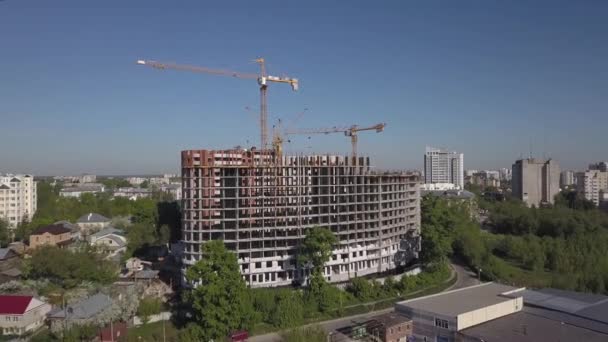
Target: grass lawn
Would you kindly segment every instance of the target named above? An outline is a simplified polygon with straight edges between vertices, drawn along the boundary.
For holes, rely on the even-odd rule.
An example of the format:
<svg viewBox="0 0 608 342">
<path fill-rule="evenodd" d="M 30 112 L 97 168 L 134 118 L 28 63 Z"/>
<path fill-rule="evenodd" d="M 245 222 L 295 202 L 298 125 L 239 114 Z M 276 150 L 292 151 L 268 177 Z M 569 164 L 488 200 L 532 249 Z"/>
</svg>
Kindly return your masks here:
<svg viewBox="0 0 608 342">
<path fill-rule="evenodd" d="M 157 322 L 141 325 L 141 326 L 132 328 L 128 330 L 128 335 L 127 341 L 132 342 L 136 342 L 163 341 L 163 322 Z M 165 333 L 166 341 L 178 341 L 178 332 L 174 325 L 169 321 L 165 321 Z"/>
</svg>

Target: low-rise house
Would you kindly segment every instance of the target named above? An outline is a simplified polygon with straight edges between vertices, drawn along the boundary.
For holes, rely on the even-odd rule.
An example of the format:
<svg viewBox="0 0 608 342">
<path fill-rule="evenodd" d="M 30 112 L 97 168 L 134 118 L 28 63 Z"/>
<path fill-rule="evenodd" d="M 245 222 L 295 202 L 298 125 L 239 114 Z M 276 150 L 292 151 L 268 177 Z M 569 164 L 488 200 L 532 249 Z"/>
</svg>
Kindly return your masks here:
<svg viewBox="0 0 608 342">
<path fill-rule="evenodd" d="M 334 342 L 353 341 L 397 342 L 404 342 L 412 340 L 413 324 L 410 318 L 395 312 L 389 312 L 384 314 L 373 317 L 366 321 L 360 322 L 356 322 L 352 325 L 338 329 L 330 334 L 330 341 Z"/>
<path fill-rule="evenodd" d="M 88 240 L 91 246 L 96 246 L 101 247 L 105 250 L 117 253 L 126 250 L 127 240 L 124 231 L 117 229 L 113 227 L 107 227 L 89 236 Z"/>
<path fill-rule="evenodd" d="M 34 249 L 41 246 L 46 245 L 50 245 L 60 247 L 64 247 L 72 242 L 71 233 L 71 229 L 66 228 L 62 225 L 50 225 L 46 226 L 40 227 L 33 232 L 30 236 L 30 248 Z"/>
<path fill-rule="evenodd" d="M 20 277 L 21 275 L 20 266 L 21 268 L 21 261 L 18 254 L 10 248 L 0 248 L 0 284 Z"/>
<path fill-rule="evenodd" d="M 82 229 L 83 233 L 88 233 L 98 231 L 109 226 L 111 221 L 110 219 L 102 215 L 94 213 L 89 213 L 80 217 L 75 223 Z"/>
<path fill-rule="evenodd" d="M 80 227 L 78 225 L 70 223 L 69 221 L 59 221 L 54 223 L 56 225 L 61 225 L 68 229 L 70 229 L 71 233 L 72 240 L 76 241 L 82 239 Z"/>
<path fill-rule="evenodd" d="M 20 336 L 37 329 L 44 324 L 45 316 L 51 309 L 50 305 L 42 301 L 31 296 L 0 295 L 0 329 L 3 335 L 16 335 Z"/>
<path fill-rule="evenodd" d="M 176 201 L 180 201 L 182 198 L 182 193 L 181 184 L 176 184 L 172 183 L 171 184 L 161 185 L 159 190 L 170 194 Z"/>
<path fill-rule="evenodd" d="M 52 311 L 47 315 L 50 322 L 52 331 L 57 331 L 73 325 L 84 325 L 95 322 L 96 323 L 106 323 L 111 319 L 112 307 L 112 299 L 107 295 L 99 293 L 80 301 L 69 305 L 65 308 L 58 308 Z"/>
<path fill-rule="evenodd" d="M 14 258 L 18 258 L 18 254 L 16 252 L 9 248 L 0 248 L 0 269 L 2 264 L 10 261 Z"/>
</svg>

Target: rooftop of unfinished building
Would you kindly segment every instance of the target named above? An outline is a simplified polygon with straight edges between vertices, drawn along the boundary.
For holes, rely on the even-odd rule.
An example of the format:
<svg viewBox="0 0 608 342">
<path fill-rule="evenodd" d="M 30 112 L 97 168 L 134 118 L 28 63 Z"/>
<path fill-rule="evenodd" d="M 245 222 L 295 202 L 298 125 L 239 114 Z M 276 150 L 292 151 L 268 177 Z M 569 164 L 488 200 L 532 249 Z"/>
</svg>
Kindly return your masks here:
<svg viewBox="0 0 608 342">
<path fill-rule="evenodd" d="M 318 159 L 325 159 L 329 162 L 328 166 L 335 165 L 334 163 L 344 163 L 344 166 L 349 166 L 352 162 L 352 156 L 339 153 L 313 153 L 309 154 L 301 153 L 299 154 L 283 154 L 280 159 L 282 166 L 291 161 L 297 164 L 297 160 L 303 158 L 307 160 Z M 359 162 L 357 166 L 364 166 L 368 168 L 367 174 L 382 175 L 397 175 L 420 176 L 421 174 L 419 170 L 407 169 L 383 169 L 377 168 L 370 163 L 370 157 L 366 155 L 359 155 L 357 159 L 364 159 L 363 163 Z M 238 146 L 231 149 L 194 149 L 181 151 L 184 153 L 189 154 L 194 153 L 221 154 L 227 156 L 221 156 L 227 158 L 234 157 L 229 155 L 250 153 L 259 154 L 261 150 L 254 148 L 248 149 Z M 265 150 L 266 154 L 274 157 L 275 151 L 273 150 Z"/>
</svg>

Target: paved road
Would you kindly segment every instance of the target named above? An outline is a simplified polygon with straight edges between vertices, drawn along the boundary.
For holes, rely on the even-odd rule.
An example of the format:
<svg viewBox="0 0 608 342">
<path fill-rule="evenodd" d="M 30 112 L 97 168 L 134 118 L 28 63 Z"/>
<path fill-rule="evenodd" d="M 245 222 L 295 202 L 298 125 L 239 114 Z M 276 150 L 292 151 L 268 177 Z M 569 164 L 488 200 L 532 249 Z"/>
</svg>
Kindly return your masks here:
<svg viewBox="0 0 608 342">
<path fill-rule="evenodd" d="M 479 282 L 476 273 L 470 270 L 458 262 L 453 262 L 451 265 L 454 270 L 456 271 L 457 275 L 457 279 L 456 283 L 452 285 L 452 286 L 445 290 L 446 291 L 467 287 L 479 284 Z"/>
<path fill-rule="evenodd" d="M 374 316 L 393 311 L 393 307 L 387 309 L 379 310 L 363 314 L 357 315 L 316 323 L 316 324 L 321 326 L 325 331 L 330 332 L 340 328 L 352 325 L 353 321 L 364 321 Z M 479 283 L 474 273 L 470 271 L 458 263 L 455 263 L 451 265 L 456 273 L 457 280 L 456 283 L 444 291 L 452 290 L 477 284 Z M 278 333 L 271 333 L 270 334 L 260 335 L 249 338 L 248 342 L 278 342 L 282 341 Z"/>
</svg>

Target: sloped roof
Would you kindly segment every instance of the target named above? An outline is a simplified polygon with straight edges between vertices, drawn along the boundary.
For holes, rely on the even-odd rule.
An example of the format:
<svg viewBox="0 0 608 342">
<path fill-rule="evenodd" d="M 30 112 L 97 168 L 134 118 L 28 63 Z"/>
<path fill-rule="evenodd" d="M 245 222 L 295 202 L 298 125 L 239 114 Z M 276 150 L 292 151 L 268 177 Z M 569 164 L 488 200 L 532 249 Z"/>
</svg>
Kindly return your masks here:
<svg viewBox="0 0 608 342">
<path fill-rule="evenodd" d="M 4 295 L 0 295 L 0 314 L 6 315 L 7 314 L 15 314 L 20 315 L 25 313 L 33 297 L 31 296 L 20 296 Z"/>
<path fill-rule="evenodd" d="M 15 177 L 11 179 L 10 182 L 21 182 L 21 180 Z"/>
<path fill-rule="evenodd" d="M 60 224 L 55 224 L 51 225 L 40 227 L 33 232 L 32 235 L 40 235 L 45 233 L 49 233 L 53 235 L 57 235 L 71 232 L 71 230 L 67 228 Z"/>
<path fill-rule="evenodd" d="M 98 293 L 79 302 L 67 307 L 68 312 L 67 313 L 69 319 L 88 319 L 100 313 L 111 305 L 112 301 L 110 297 L 102 293 Z M 49 315 L 50 318 L 66 318 L 66 313 L 64 309 L 53 310 Z"/>
<path fill-rule="evenodd" d="M 107 227 L 93 234 L 91 234 L 91 238 L 93 238 L 97 239 L 103 237 L 107 235 L 115 234 L 118 235 L 123 236 L 125 235 L 124 231 L 113 227 Z"/>
<path fill-rule="evenodd" d="M 1 184 L 0 187 L 0 189 L 10 189 L 10 187 L 5 184 Z"/>
<path fill-rule="evenodd" d="M 95 213 L 89 213 L 80 217 L 76 222 L 79 223 L 101 223 L 108 222 L 111 220 L 110 219 L 102 215 Z"/>
<path fill-rule="evenodd" d="M 17 254 L 12 250 L 8 248 L 0 248 L 0 260 L 4 260 L 9 258 L 17 256 Z"/>
<path fill-rule="evenodd" d="M 67 221 L 64 220 L 53 223 L 56 225 L 61 225 L 69 229 L 73 232 L 76 232 L 80 230 L 80 228 L 76 225 L 68 221 Z"/>
</svg>

